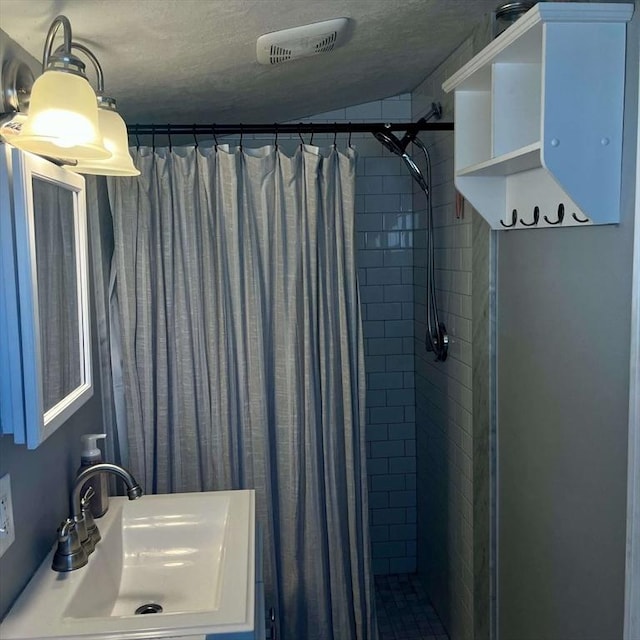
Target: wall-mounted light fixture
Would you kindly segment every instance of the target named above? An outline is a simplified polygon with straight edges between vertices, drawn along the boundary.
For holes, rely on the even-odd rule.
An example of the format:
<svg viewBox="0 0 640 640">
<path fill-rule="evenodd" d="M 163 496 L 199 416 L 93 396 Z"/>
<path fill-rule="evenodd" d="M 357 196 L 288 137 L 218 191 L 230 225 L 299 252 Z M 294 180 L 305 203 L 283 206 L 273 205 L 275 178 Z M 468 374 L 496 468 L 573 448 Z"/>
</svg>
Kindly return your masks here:
<svg viewBox="0 0 640 640">
<path fill-rule="evenodd" d="M 72 42 L 71 47 L 84 53 L 94 66 L 97 77 L 97 100 L 99 129 L 104 141 L 104 145 L 112 155 L 107 159 L 79 159 L 76 165 L 70 168 L 76 172 L 86 174 L 121 176 L 135 176 L 141 174 L 134 165 L 128 150 L 128 140 L 125 122 L 116 110 L 116 99 L 104 95 L 104 78 L 102 68 L 95 55 L 86 47 L 78 43 Z"/>
<path fill-rule="evenodd" d="M 32 89 L 28 116 L 19 135 L 12 138 L 11 143 L 18 148 L 41 155 L 72 161 L 82 159 L 108 159 L 111 154 L 104 145 L 99 129 L 96 96 L 86 76 L 84 63 L 71 52 L 72 39 L 70 21 L 62 15 L 55 18 L 47 34 L 43 57 L 43 73 L 35 82 Z M 59 26 L 63 27 L 64 45 L 53 54 L 52 45 Z"/>
<path fill-rule="evenodd" d="M 103 95 L 104 85 L 102 68 L 94 54 L 84 45 L 73 42 L 70 22 L 64 15 L 55 18 L 50 27 L 46 38 L 43 56 L 43 73 L 31 87 L 30 100 L 23 100 L 29 107 L 28 116 L 24 115 L 22 107 L 11 104 L 18 112 L 11 121 L 3 125 L 2 130 L 5 140 L 20 149 L 60 160 L 76 172 L 100 175 L 139 175 L 129 154 L 125 123 L 115 109 L 115 99 Z M 85 64 L 74 54 L 73 50 L 81 51 L 94 65 L 97 76 L 98 96 L 93 90 L 85 74 Z M 53 52 L 53 42 L 60 25 L 63 30 L 63 44 Z M 11 95 L 12 88 L 3 90 L 4 95 Z"/>
</svg>

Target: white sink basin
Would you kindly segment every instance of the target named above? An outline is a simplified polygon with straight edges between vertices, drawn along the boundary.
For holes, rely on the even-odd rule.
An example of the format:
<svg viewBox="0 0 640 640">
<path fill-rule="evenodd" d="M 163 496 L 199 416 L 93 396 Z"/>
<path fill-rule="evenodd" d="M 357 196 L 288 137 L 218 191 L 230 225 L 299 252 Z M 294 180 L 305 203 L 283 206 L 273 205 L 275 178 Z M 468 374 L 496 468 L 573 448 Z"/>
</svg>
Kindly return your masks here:
<svg viewBox="0 0 640 640">
<path fill-rule="evenodd" d="M 253 491 L 231 491 L 144 496 L 136 501 L 111 497 L 109 512 L 97 522 L 103 537 L 85 567 L 68 573 L 56 573 L 50 568 L 53 551 L 36 573 L 0 627 L 2 640 L 60 638 L 80 638 L 87 640 L 137 639 L 211 635 L 237 639 L 253 637 L 255 588 L 255 511 Z M 146 604 L 161 605 L 162 613 L 135 615 L 136 609 Z"/>
</svg>

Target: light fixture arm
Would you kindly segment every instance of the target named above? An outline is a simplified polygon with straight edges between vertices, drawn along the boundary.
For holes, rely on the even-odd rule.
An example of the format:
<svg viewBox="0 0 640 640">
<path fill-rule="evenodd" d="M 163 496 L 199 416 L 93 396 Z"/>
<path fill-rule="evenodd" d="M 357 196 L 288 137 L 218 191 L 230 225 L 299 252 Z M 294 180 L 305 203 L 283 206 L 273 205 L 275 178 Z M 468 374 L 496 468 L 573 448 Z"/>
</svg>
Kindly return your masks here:
<svg viewBox="0 0 640 640">
<path fill-rule="evenodd" d="M 104 76 L 102 68 L 97 58 L 89 48 L 79 43 L 71 41 L 70 49 L 76 49 L 84 53 L 85 55 L 92 63 L 96 72 L 97 80 L 97 95 L 102 95 L 104 91 Z M 65 49 L 65 45 L 61 45 L 56 49 L 55 54 L 63 53 L 67 53 Z"/>
<path fill-rule="evenodd" d="M 61 47 L 64 54 L 68 55 L 71 53 L 72 35 L 71 25 L 69 19 L 63 15 L 58 15 L 51 24 L 46 37 L 43 54 L 42 67 L 43 73 L 47 68 L 49 63 L 49 59 L 52 53 L 53 42 L 59 27 L 63 26 L 63 35 L 64 43 Z"/>
</svg>

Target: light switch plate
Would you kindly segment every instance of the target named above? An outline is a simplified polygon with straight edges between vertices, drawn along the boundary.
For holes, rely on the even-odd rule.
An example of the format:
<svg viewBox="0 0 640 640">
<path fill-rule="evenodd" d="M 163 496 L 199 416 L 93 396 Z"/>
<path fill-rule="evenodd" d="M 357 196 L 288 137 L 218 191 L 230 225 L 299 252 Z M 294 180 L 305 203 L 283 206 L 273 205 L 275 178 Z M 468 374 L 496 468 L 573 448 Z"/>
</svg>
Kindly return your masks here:
<svg viewBox="0 0 640 640">
<path fill-rule="evenodd" d="M 15 540 L 15 534 L 12 503 L 11 493 L 10 476 L 7 474 L 0 478 L 0 558 Z"/>
</svg>

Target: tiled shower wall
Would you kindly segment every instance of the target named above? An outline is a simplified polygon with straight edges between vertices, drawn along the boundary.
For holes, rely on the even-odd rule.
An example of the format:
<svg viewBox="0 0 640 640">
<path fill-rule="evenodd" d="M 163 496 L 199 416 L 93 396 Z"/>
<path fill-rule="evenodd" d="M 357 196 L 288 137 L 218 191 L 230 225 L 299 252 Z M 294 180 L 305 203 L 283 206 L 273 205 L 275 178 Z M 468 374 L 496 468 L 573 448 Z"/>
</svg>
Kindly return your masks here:
<svg viewBox="0 0 640 640">
<path fill-rule="evenodd" d="M 419 540 L 428 547 L 420 553 L 418 566 L 433 602 L 452 638 L 469 638 L 472 618 L 472 467 L 471 296 L 471 221 L 468 213 L 459 219 L 455 217 L 455 191 L 453 183 L 453 133 L 437 133 L 422 136 L 429 149 L 432 163 L 432 200 L 435 229 L 436 285 L 440 320 L 446 325 L 450 340 L 448 359 L 443 363 L 434 361 L 433 355 L 424 349 L 426 326 L 426 232 L 416 232 L 415 270 L 416 402 L 417 456 L 420 463 L 418 479 Z M 418 191 L 415 196 L 417 226 L 424 231 L 426 220 L 424 196 Z M 417 101 L 415 117 L 422 115 L 426 106 Z"/>
<path fill-rule="evenodd" d="M 371 536 L 374 572 L 379 574 L 413 572 L 416 568 L 416 487 L 413 334 L 413 247 L 412 181 L 401 159 L 391 154 L 370 134 L 353 135 L 352 141 L 358 152 L 356 200 L 357 257 L 365 339 L 365 362 L 367 386 L 367 442 Z M 315 115 L 306 119 L 314 122 L 407 121 L 411 119 L 411 94 L 403 95 Z M 346 143 L 340 136 L 338 146 Z"/>
<path fill-rule="evenodd" d="M 422 136 L 430 151 L 432 164 L 434 231 L 437 297 L 441 320 L 446 325 L 450 340 L 448 360 L 436 363 L 424 346 L 426 327 L 426 231 L 425 198 L 419 190 L 413 194 L 416 223 L 414 261 L 416 410 L 418 523 L 418 569 L 429 594 L 452 640 L 489 638 L 489 467 L 488 444 L 489 421 L 488 382 L 478 378 L 476 370 L 480 362 L 489 380 L 488 361 L 489 241 L 489 228 L 468 203 L 456 214 L 453 160 L 453 132 L 434 132 Z M 484 41 L 487 25 L 483 25 L 436 69 L 412 94 L 413 120 L 425 115 L 434 100 L 441 101 L 444 111 L 443 120 L 453 121 L 453 99 L 442 92 L 441 84 L 471 58 Z"/>
</svg>

